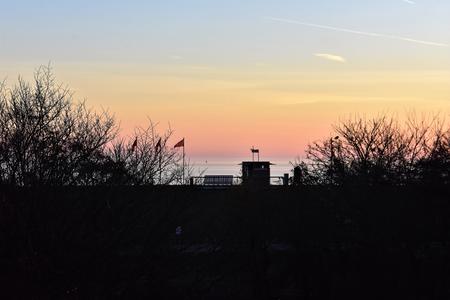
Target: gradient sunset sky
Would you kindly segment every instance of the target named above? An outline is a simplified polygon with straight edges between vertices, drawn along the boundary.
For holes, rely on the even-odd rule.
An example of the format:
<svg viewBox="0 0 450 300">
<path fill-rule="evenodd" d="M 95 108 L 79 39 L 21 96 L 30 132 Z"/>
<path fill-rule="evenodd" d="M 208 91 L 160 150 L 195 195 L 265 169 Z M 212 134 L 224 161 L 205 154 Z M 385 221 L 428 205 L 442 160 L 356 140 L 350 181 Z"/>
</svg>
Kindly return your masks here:
<svg viewBox="0 0 450 300">
<path fill-rule="evenodd" d="M 0 78 L 7 78 L 9 84 L 13 84 L 19 74 L 29 79 L 38 65 L 51 63 L 57 80 L 71 86 L 78 100 L 87 99 L 89 106 L 109 108 L 121 122 L 124 134 L 130 134 L 133 127 L 145 125 L 147 117 L 159 123 L 162 130 L 169 122 L 176 133 L 173 142 L 182 137 L 186 137 L 187 151 L 192 157 L 245 156 L 253 144 L 261 149 L 265 157 L 292 157 L 302 155 L 307 143 L 328 136 L 332 122 L 356 114 L 369 116 L 382 113 L 403 115 L 411 111 L 418 113 L 439 113 L 450 118 L 450 0 L 386 0 L 370 1 L 362 0 L 268 1 L 260 0 L 240 1 L 184 0 L 146 1 L 42 1 L 0 0 Z"/>
</svg>

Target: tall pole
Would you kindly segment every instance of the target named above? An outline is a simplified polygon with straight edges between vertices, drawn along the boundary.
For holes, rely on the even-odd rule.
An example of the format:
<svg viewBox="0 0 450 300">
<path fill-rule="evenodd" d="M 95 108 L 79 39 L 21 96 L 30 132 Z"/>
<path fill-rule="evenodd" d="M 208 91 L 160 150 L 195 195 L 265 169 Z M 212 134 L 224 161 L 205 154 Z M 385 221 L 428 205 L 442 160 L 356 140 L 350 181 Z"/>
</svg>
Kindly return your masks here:
<svg viewBox="0 0 450 300">
<path fill-rule="evenodd" d="M 333 140 L 334 139 L 330 138 L 330 152 L 331 157 L 330 166 L 330 182 L 333 183 L 334 169 L 334 153 Z"/>
<path fill-rule="evenodd" d="M 159 150 L 159 184 L 162 185 L 162 165 L 161 167 L 162 162 L 161 164 L 162 158 L 162 152 L 160 148 Z"/>
<path fill-rule="evenodd" d="M 183 136 L 183 167 L 182 165 L 183 169 L 183 176 L 182 183 L 184 186 L 185 182 L 185 139 Z"/>
</svg>

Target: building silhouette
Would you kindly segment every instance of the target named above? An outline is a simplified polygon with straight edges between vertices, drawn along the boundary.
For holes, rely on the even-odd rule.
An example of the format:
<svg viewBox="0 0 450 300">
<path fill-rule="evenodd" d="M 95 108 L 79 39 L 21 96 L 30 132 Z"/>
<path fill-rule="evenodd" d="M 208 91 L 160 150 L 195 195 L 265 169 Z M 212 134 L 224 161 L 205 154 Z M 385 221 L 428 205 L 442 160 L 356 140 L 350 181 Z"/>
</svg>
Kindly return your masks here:
<svg viewBox="0 0 450 300">
<path fill-rule="evenodd" d="M 241 165 L 242 165 L 242 184 L 247 185 L 256 185 L 261 186 L 266 185 L 270 185 L 270 167 L 272 164 L 268 161 L 243 161 Z"/>
</svg>

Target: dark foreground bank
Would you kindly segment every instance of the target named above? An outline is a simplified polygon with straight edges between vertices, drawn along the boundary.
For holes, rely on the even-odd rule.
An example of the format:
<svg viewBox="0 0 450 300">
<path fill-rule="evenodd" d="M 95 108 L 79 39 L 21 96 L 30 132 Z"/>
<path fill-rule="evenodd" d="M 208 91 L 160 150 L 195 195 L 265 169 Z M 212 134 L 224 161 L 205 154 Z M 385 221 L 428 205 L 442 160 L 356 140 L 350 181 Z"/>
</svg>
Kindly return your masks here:
<svg viewBox="0 0 450 300">
<path fill-rule="evenodd" d="M 101 188 L 1 189 L 0 194 L 0 298 L 55 299 L 142 298 L 157 299 L 450 299 L 450 193 L 448 188 L 428 187 L 351 189 L 315 187 L 294 189 L 274 187 L 260 190 L 240 189 L 206 190 L 190 187 L 134 188 Z"/>
</svg>

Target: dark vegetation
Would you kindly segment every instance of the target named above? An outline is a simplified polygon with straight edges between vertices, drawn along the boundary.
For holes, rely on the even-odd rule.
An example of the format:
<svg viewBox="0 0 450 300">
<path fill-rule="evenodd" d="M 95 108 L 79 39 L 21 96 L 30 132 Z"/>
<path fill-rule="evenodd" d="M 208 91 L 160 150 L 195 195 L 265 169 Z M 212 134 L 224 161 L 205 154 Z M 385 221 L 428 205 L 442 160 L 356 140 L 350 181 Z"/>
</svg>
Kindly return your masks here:
<svg viewBox="0 0 450 300">
<path fill-rule="evenodd" d="M 0 85 L 0 297 L 7 299 L 131 299 L 135 298 L 166 299 L 450 299 L 450 192 L 449 185 L 450 155 L 450 132 L 447 124 L 438 118 L 427 119 L 411 117 L 403 124 L 390 117 L 349 119 L 338 124 L 332 137 L 312 144 L 307 149 L 307 160 L 293 164 L 297 175 L 289 187 L 235 187 L 222 189 L 182 186 L 181 157 L 170 145 L 171 129 L 159 134 L 155 123 L 149 122 L 148 128 L 137 128 L 133 137 L 122 137 L 114 117 L 106 111 L 98 113 L 73 100 L 71 91 L 55 82 L 49 68 L 39 68 L 33 86 L 21 80 L 12 90 Z M 174 234 L 179 226 L 181 235 Z"/>
<path fill-rule="evenodd" d="M 296 184 L 330 185 L 398 185 L 435 184 L 448 185 L 450 181 L 450 126 L 437 116 L 430 118 L 423 117 L 419 118 L 411 113 L 404 124 L 391 117 L 383 116 L 371 119 L 356 118 L 343 121 L 334 127 L 334 134 L 330 138 L 320 142 L 315 142 L 308 146 L 306 152 L 309 163 L 298 162 L 294 164 L 302 175 L 301 181 Z"/>
<path fill-rule="evenodd" d="M 36 71 L 33 85 L 19 78 L 18 84 L 9 90 L 4 83 L 0 83 L 0 184 L 16 186 L 64 186 L 123 185 L 138 185 L 171 184 L 181 182 L 182 175 L 180 163 L 181 157 L 173 148 L 169 147 L 169 140 L 173 133 L 171 129 L 161 134 L 156 131 L 157 126 L 150 121 L 147 128 L 136 128 L 135 133 L 131 138 L 120 137 L 118 124 L 108 111 L 96 112 L 88 108 L 84 102 L 75 102 L 69 89 L 56 83 L 49 67 L 41 67 Z"/>
<path fill-rule="evenodd" d="M 449 299 L 450 295 L 450 193 L 446 187 L 368 187 L 364 188 L 320 187 L 273 187 L 256 191 L 238 187 L 231 189 L 206 189 L 179 186 L 151 187 L 103 187 L 15 188 L 1 191 L 0 227 L 1 291 L 5 299 L 111 299 L 149 298 L 154 299 Z M 174 232 L 178 226 L 182 226 L 182 235 L 177 237 Z"/>
</svg>

